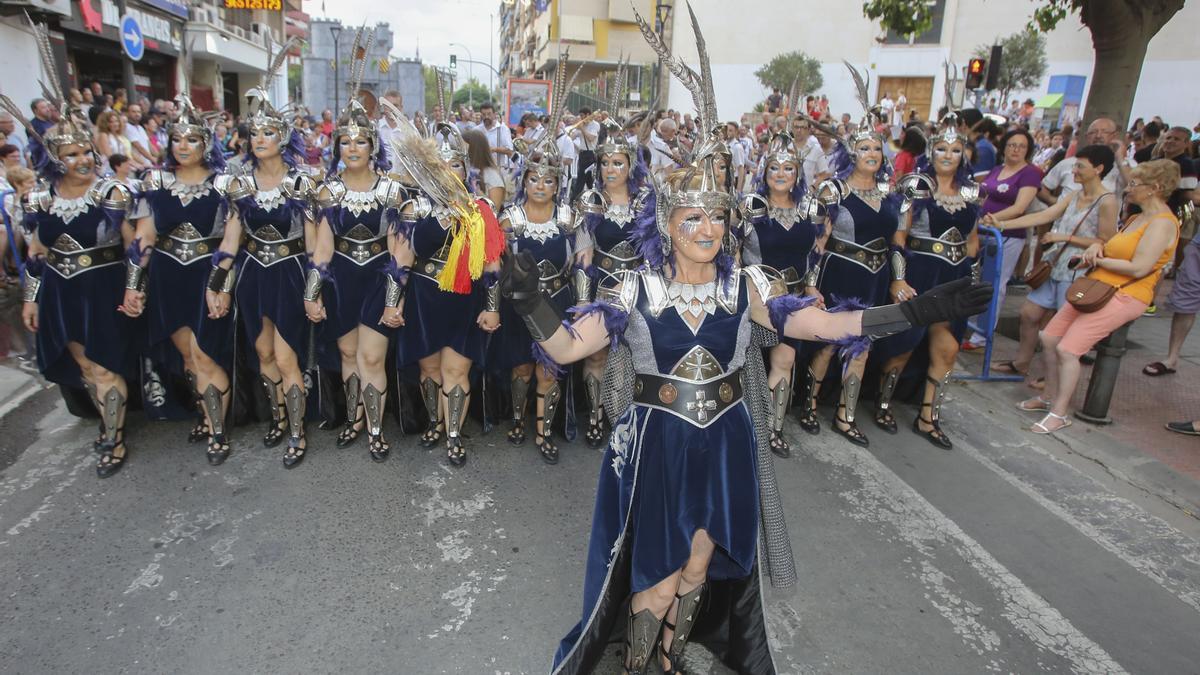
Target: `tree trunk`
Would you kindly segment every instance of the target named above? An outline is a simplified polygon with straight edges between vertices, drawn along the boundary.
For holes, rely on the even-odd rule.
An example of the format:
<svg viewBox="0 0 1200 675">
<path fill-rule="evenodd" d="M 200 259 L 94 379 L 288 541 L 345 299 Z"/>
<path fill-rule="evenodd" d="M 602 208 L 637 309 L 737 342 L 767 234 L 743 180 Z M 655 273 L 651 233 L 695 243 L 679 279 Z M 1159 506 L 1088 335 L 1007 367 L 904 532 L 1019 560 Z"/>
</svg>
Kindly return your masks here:
<svg viewBox="0 0 1200 675">
<path fill-rule="evenodd" d="M 1087 101 L 1084 122 L 1085 126 L 1098 117 L 1106 117 L 1115 121 L 1118 129 L 1126 129 L 1149 42 L 1169 19 L 1183 7 L 1185 0 L 1085 0 L 1081 9 L 1081 20 L 1091 31 L 1095 53 L 1095 64 Z"/>
</svg>

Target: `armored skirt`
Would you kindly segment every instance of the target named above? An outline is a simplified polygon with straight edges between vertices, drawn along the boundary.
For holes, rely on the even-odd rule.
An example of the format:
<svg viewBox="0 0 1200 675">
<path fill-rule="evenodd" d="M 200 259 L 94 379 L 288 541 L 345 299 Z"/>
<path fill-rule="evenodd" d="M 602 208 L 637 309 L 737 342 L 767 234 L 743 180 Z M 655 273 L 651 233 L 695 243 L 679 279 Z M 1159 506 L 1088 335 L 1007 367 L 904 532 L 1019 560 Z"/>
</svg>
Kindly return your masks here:
<svg viewBox="0 0 1200 675">
<path fill-rule="evenodd" d="M 933 199 L 917 201 L 913 206 L 912 225 L 904 252 L 906 260 L 906 281 L 919 295 L 938 285 L 970 275 L 973 261 L 966 253 L 967 238 L 975 228 L 978 215 L 978 207 L 959 198 L 951 198 L 944 201 Z M 877 341 L 874 351 L 884 358 L 913 351 L 921 342 L 927 332 L 927 327 L 921 326 Z M 966 331 L 966 320 L 953 323 L 951 329 L 956 338 L 961 340 Z"/>
<path fill-rule="evenodd" d="M 118 217 L 111 217 L 88 196 L 70 201 L 52 194 L 49 210 L 30 214 L 26 224 L 49 250 L 42 275 L 38 306 L 37 357 L 39 370 L 48 380 L 63 385 L 80 387 L 81 373 L 67 346 L 73 342 L 83 347 L 86 358 L 115 373 L 125 375 L 136 367 L 139 322 L 117 311 L 124 300 L 125 288 L 124 251 Z"/>
<path fill-rule="evenodd" d="M 616 421 L 601 466 L 585 577 L 582 621 L 562 640 L 555 658 L 555 673 L 591 673 L 630 594 L 646 590 L 682 568 L 690 556 L 692 539 L 697 530 L 705 530 L 716 545 L 707 574 L 708 595 L 692 636 L 739 673 L 775 673 L 767 640 L 759 587 L 760 496 L 758 436 L 749 405 L 754 397 L 742 398 L 751 336 L 747 289 L 737 274 L 722 293 L 665 281 L 654 271 L 632 276 L 642 284 L 622 335 L 631 352 L 633 403 Z M 695 331 L 680 313 L 698 311 L 704 319 Z M 696 294 L 708 298 L 685 309 L 681 296 Z M 606 387 L 615 380 L 606 372 Z"/>
<path fill-rule="evenodd" d="M 473 282 L 471 294 L 463 294 L 440 290 L 436 277 L 445 265 L 451 241 L 451 231 L 433 214 L 414 223 L 409 234 L 411 245 L 416 257 L 409 276 L 404 302 L 404 328 L 398 332 L 397 349 L 397 362 L 400 367 L 406 367 L 447 347 L 473 361 L 479 361 L 484 355 L 487 335 L 476 324 L 484 305 L 484 287 L 480 281 Z"/>
<path fill-rule="evenodd" d="M 175 182 L 168 186 L 143 193 L 144 201 L 154 219 L 157 236 L 149 268 L 146 317 L 149 346 L 157 361 L 169 363 L 174 371 L 181 372 L 182 363 L 170 341 L 172 335 L 185 327 L 192 332 L 200 349 L 227 372 L 233 366 L 233 315 L 229 314 L 217 319 L 209 319 L 206 294 L 212 259 L 223 237 L 228 205 L 224 197 L 213 185 L 211 176 L 203 183 L 192 185 Z"/>
<path fill-rule="evenodd" d="M 239 256 L 239 269 L 235 293 L 238 314 L 246 331 L 249 353 L 253 354 L 253 344 L 261 332 L 267 319 L 300 360 L 301 368 L 305 368 L 312 324 L 307 319 L 303 303 L 305 276 L 304 261 L 305 251 L 303 221 L 303 207 L 276 194 L 278 188 L 242 200 L 237 204 L 248 239 Z"/>
</svg>

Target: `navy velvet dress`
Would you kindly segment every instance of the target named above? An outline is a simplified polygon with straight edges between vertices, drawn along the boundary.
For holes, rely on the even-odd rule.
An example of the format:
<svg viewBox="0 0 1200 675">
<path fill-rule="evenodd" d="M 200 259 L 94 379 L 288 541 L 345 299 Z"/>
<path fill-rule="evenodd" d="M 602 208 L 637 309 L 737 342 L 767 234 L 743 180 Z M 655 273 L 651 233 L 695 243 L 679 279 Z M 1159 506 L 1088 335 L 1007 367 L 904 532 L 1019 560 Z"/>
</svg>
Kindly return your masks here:
<svg viewBox="0 0 1200 675">
<path fill-rule="evenodd" d="M 767 215 L 753 221 L 744 241 L 743 264 L 763 264 L 773 268 L 781 273 L 787 285 L 788 293 L 795 295 L 803 295 L 805 290 L 803 280 L 811 263 L 815 261 L 813 254 L 815 244 L 821 233 L 821 226 L 802 216 L 794 209 L 783 210 L 770 208 Z M 801 341 L 781 336 L 781 342 L 798 349 Z"/>
<path fill-rule="evenodd" d="M 322 291 L 327 314 L 324 336 L 329 341 L 337 340 L 361 325 L 388 336 L 396 332 L 380 323 L 384 308 L 386 289 L 385 267 L 389 258 L 387 239 L 390 218 L 395 216 L 394 206 L 383 203 L 387 200 L 379 196 L 391 193 L 380 186 L 391 179 L 380 177 L 370 191 L 360 192 L 347 190 L 337 205 L 323 210 L 322 215 L 327 219 L 335 238 L 333 256 L 329 264 L 334 283 L 325 285 Z"/>
<path fill-rule="evenodd" d="M 837 205 L 833 223 L 832 234 L 827 244 L 818 287 L 830 308 L 835 308 L 844 303 L 856 306 L 870 307 L 891 303 L 888 294 L 891 278 L 888 255 L 892 240 L 898 226 L 898 207 L 894 200 L 884 197 L 878 211 L 853 193 Z"/>
<path fill-rule="evenodd" d="M 451 219 L 435 206 L 434 213 L 414 223 L 409 234 L 410 242 L 416 258 L 408 278 L 404 304 L 404 329 L 398 332 L 397 349 L 397 363 L 402 369 L 447 347 L 474 362 L 480 360 L 484 354 L 487 335 L 476 323 L 484 304 L 484 286 L 481 280 L 474 281 L 469 295 L 440 290 L 436 276 L 443 267 L 452 241 Z"/>
<path fill-rule="evenodd" d="M 281 186 L 265 191 L 254 187 L 252 196 L 238 200 L 237 207 L 247 239 L 239 256 L 239 270 L 235 294 L 239 316 L 245 329 L 250 354 L 254 356 L 253 343 L 262 332 L 263 319 L 270 319 L 278 333 L 298 357 L 303 369 L 308 351 L 310 327 L 303 305 L 305 248 L 304 231 L 307 203 L 311 198 L 311 178 L 293 171 L 284 179 L 293 189 L 287 192 Z M 250 175 L 241 178 L 253 183 L 254 177 Z"/>
<path fill-rule="evenodd" d="M 555 657 L 555 666 L 572 657 L 584 635 L 592 631 L 593 611 L 604 599 L 617 555 L 629 558 L 629 592 L 645 591 L 683 567 L 690 554 L 692 537 L 699 528 L 707 531 L 716 546 L 706 577 L 709 582 L 754 578 L 759 537 L 759 501 L 756 433 L 745 398 L 729 395 L 726 407 L 715 405 L 715 396 L 701 397 L 682 401 L 688 411 L 707 406 L 711 413 L 686 413 L 639 398 L 616 421 L 603 459 L 593 518 L 584 588 L 583 619 L 563 640 Z M 671 285 L 656 271 L 628 274 L 625 283 L 639 285 L 622 337 L 631 349 L 633 368 L 638 376 L 669 376 L 676 379 L 710 382 L 736 375 L 744 365 L 751 337 L 747 281 L 737 269 L 727 292 L 704 313 L 703 321 L 693 330 L 671 300 Z M 657 391 L 660 403 L 666 386 L 651 382 L 641 393 Z M 766 663 L 743 672 L 772 672 Z M 618 553 L 631 544 L 630 554 Z M 643 390 L 640 380 L 633 390 Z"/>
<path fill-rule="evenodd" d="M 591 275 L 594 281 L 593 297 L 595 288 L 614 286 L 622 271 L 635 269 L 642 264 L 642 258 L 629 238 L 639 211 L 651 194 L 650 188 L 642 188 L 637 194 L 632 196 L 630 205 L 610 204 L 603 215 L 586 216 L 584 221 L 594 246 Z M 580 302 L 589 302 L 595 298 L 580 298 Z"/>
<path fill-rule="evenodd" d="M 906 281 L 919 295 L 940 284 L 952 281 L 970 275 L 973 261 L 966 253 L 966 240 L 975 229 L 979 211 L 977 204 L 953 197 L 944 201 L 933 199 L 920 200 L 914 203 L 911 228 L 908 234 L 905 251 L 906 261 Z M 919 345 L 927 331 L 927 327 L 920 326 L 882 340 L 877 344 L 876 351 L 884 357 L 910 352 Z M 951 325 L 957 338 L 961 339 L 966 330 L 966 320 Z"/>
<path fill-rule="evenodd" d="M 507 231 L 511 254 L 528 251 L 539 265 L 541 290 L 563 314 L 575 303 L 575 297 L 569 275 L 582 231 L 568 232 L 553 219 L 546 223 L 528 223 L 518 237 Z M 533 341 L 524 322 L 509 303 L 500 303 L 501 324 L 489 344 L 487 366 L 493 372 L 504 373 L 517 366 L 535 362 L 532 350 Z M 506 211 L 501 217 L 501 226 L 506 224 L 506 215 L 512 211 Z M 514 205 L 511 210 L 522 209 Z"/>
<path fill-rule="evenodd" d="M 125 255 L 120 228 L 120 216 L 111 217 L 89 195 L 73 200 L 62 199 L 51 188 L 47 207 L 28 214 L 26 226 L 49 250 L 42 275 L 38 306 L 37 358 L 39 370 L 48 380 L 62 385 L 77 386 L 81 384 L 79 368 L 66 347 L 71 341 L 82 345 L 87 358 L 108 370 L 123 375 L 135 368 L 139 322 L 118 312 L 117 307 L 123 303 L 125 291 Z"/>
<path fill-rule="evenodd" d="M 171 364 L 173 370 L 181 373 L 182 361 L 170 342 L 171 335 L 182 328 L 189 328 L 195 336 L 199 348 L 228 372 L 232 366 L 234 320 L 231 312 L 216 320 L 208 317 L 206 294 L 212 259 L 223 237 L 229 206 L 224 193 L 213 184 L 217 174 L 209 175 L 204 182 L 194 185 L 183 184 L 167 171 L 152 171 L 144 183 L 143 202 L 153 217 L 157 236 L 148 271 L 146 314 L 149 346 L 160 362 Z"/>
</svg>

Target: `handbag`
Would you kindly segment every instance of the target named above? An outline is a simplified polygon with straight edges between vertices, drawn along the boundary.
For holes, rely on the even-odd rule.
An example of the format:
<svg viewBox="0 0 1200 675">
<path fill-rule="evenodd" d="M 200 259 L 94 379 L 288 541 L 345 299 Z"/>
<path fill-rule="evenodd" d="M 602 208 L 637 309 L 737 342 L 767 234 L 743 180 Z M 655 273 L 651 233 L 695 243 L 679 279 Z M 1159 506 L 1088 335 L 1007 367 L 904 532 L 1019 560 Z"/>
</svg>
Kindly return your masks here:
<svg viewBox="0 0 1200 675">
<path fill-rule="evenodd" d="M 1023 277 L 1023 282 L 1032 289 L 1037 289 L 1050 279 L 1053 270 L 1069 246 L 1064 242 L 1051 261 L 1041 260 Z M 1069 237 L 1074 237 L 1097 204 L 1103 197 L 1111 193 L 1106 192 L 1095 199 L 1073 229 Z"/>
<path fill-rule="evenodd" d="M 1117 286 L 1085 276 L 1077 279 L 1069 286 L 1066 295 L 1066 300 L 1078 311 L 1082 313 L 1092 313 L 1098 311 L 1104 307 L 1118 291 L 1151 275 L 1144 275 Z M 1131 216 L 1127 222 L 1126 226 L 1133 221 L 1136 216 Z M 1150 273 L 1154 274 L 1157 270 Z"/>
</svg>

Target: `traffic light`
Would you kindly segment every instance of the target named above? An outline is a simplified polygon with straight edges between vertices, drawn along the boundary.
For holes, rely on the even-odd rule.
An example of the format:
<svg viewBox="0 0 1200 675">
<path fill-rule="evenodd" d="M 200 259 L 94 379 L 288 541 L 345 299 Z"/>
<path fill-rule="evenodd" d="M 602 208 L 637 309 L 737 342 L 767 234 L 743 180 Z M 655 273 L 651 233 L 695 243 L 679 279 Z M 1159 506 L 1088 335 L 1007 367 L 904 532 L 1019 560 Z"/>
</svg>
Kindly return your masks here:
<svg viewBox="0 0 1200 675">
<path fill-rule="evenodd" d="M 451 54 L 449 58 L 449 67 L 452 71 L 456 69 L 457 62 L 457 58 L 456 54 Z"/>
<path fill-rule="evenodd" d="M 965 89 L 969 91 L 981 88 L 986 71 L 986 59 L 972 58 L 969 63 L 965 80 Z"/>
</svg>

